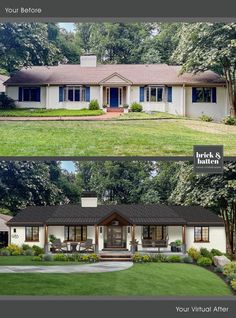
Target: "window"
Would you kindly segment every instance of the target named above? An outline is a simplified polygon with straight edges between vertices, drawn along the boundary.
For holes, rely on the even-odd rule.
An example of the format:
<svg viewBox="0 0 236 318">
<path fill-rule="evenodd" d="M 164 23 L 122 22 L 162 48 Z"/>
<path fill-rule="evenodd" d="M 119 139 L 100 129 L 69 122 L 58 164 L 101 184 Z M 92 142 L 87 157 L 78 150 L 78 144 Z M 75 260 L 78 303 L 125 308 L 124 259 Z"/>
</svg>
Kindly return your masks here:
<svg viewBox="0 0 236 318">
<path fill-rule="evenodd" d="M 39 227 L 26 227 L 25 230 L 25 241 L 39 241 Z"/>
<path fill-rule="evenodd" d="M 143 239 L 161 240 L 165 239 L 166 237 L 166 227 L 164 226 L 154 226 L 146 225 L 148 226 L 143 226 Z"/>
<path fill-rule="evenodd" d="M 30 102 L 40 102 L 40 96 L 41 92 L 40 87 L 19 87 L 19 95 L 18 97 L 19 101 Z"/>
<path fill-rule="evenodd" d="M 65 229 L 65 240 L 68 241 L 74 241 L 78 242 L 82 241 L 86 241 L 87 237 L 87 226 L 66 226 Z"/>
<path fill-rule="evenodd" d="M 146 87 L 145 90 L 146 94 L 145 92 L 146 101 L 149 102 L 149 101 L 152 102 L 159 102 L 163 101 L 163 96 L 164 88 L 162 87 Z"/>
<path fill-rule="evenodd" d="M 209 227 L 195 227 L 194 230 L 194 242 L 209 242 Z"/>
<path fill-rule="evenodd" d="M 81 86 L 68 86 L 64 88 L 64 91 L 65 101 L 78 102 L 86 101 L 86 88 Z"/>
<path fill-rule="evenodd" d="M 196 88 L 192 88 L 192 102 L 197 103 L 216 103 L 216 88 L 198 87 Z"/>
</svg>

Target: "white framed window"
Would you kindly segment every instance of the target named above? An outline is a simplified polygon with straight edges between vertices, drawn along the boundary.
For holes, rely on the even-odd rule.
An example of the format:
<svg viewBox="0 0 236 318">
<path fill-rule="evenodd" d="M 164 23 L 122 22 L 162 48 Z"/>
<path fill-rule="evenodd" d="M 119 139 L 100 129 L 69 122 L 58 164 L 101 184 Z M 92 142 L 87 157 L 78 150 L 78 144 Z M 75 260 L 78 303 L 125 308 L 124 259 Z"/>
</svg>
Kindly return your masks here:
<svg viewBox="0 0 236 318">
<path fill-rule="evenodd" d="M 66 86 L 64 89 L 64 91 L 65 101 L 76 102 L 81 102 L 86 100 L 86 88 L 82 86 Z"/>
<path fill-rule="evenodd" d="M 164 87 L 154 86 L 149 86 L 145 87 L 145 101 L 148 102 L 162 102 L 164 99 Z"/>
</svg>

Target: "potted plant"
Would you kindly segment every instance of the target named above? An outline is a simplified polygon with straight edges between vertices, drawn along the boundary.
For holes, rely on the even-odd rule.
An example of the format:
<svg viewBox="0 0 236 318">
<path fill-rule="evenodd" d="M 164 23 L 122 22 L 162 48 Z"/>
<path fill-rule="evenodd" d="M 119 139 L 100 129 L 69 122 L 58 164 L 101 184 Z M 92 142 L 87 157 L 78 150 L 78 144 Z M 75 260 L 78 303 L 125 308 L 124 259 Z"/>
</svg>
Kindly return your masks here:
<svg viewBox="0 0 236 318">
<path fill-rule="evenodd" d="M 177 249 L 176 242 L 172 242 L 169 244 L 171 247 L 171 252 L 177 252 Z"/>
<path fill-rule="evenodd" d="M 124 113 L 128 113 L 129 111 L 129 105 L 127 104 L 125 104 L 123 105 Z"/>
<path fill-rule="evenodd" d="M 104 112 L 107 112 L 107 109 L 108 105 L 104 104 L 103 107 Z"/>
<path fill-rule="evenodd" d="M 181 240 L 177 240 L 175 241 L 177 252 L 181 252 L 182 250 L 182 241 Z"/>
<path fill-rule="evenodd" d="M 138 242 L 139 244 L 138 240 L 133 241 L 135 242 L 131 241 L 130 242 L 131 247 L 130 250 L 133 254 L 134 253 L 138 251 Z"/>
</svg>

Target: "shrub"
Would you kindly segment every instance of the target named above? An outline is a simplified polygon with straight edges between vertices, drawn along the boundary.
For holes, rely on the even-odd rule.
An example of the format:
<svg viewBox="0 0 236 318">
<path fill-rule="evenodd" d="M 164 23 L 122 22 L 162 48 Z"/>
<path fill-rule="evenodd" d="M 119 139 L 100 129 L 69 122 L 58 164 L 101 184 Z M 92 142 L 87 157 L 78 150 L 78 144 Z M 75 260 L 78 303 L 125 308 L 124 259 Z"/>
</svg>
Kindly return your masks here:
<svg viewBox="0 0 236 318">
<path fill-rule="evenodd" d="M 231 285 L 232 289 L 236 291 L 236 279 L 234 279 L 231 281 Z"/>
<path fill-rule="evenodd" d="M 173 263 L 179 263 L 183 260 L 182 259 L 179 255 L 172 255 L 168 257 L 167 260 L 168 262 Z"/>
<path fill-rule="evenodd" d="M 192 260 L 197 261 L 200 256 L 201 256 L 200 252 L 196 249 L 192 247 L 187 251 L 188 255 L 189 255 L 194 259 Z"/>
<path fill-rule="evenodd" d="M 56 261 L 63 261 L 63 262 L 68 260 L 67 256 L 61 253 L 54 255 L 53 260 Z"/>
<path fill-rule="evenodd" d="M 32 259 L 32 261 L 42 261 L 42 257 L 40 256 L 34 256 Z"/>
<path fill-rule="evenodd" d="M 213 120 L 213 118 L 209 116 L 203 114 L 203 115 L 198 118 L 202 121 L 208 122 L 212 122 Z"/>
<path fill-rule="evenodd" d="M 236 262 L 232 262 L 228 264 L 227 264 L 223 267 L 223 271 L 224 275 L 228 276 L 232 274 L 236 274 Z"/>
<path fill-rule="evenodd" d="M 12 98 L 8 97 L 5 93 L 0 93 L 0 109 L 12 109 L 16 107 L 15 102 Z"/>
<path fill-rule="evenodd" d="M 224 254 L 222 252 L 217 249 L 212 249 L 211 252 L 212 256 L 221 256 Z"/>
<path fill-rule="evenodd" d="M 54 243 L 55 242 L 57 238 L 52 234 L 50 235 L 49 236 L 49 242 Z"/>
<path fill-rule="evenodd" d="M 25 251 L 29 249 L 31 249 L 31 247 L 27 244 L 23 244 L 22 247 L 23 251 Z"/>
<path fill-rule="evenodd" d="M 153 256 L 152 259 L 153 262 L 167 262 L 167 256 L 166 256 L 162 254 L 157 254 Z"/>
<path fill-rule="evenodd" d="M 123 107 L 124 109 L 128 109 L 129 107 L 129 105 L 128 104 L 124 104 Z"/>
<path fill-rule="evenodd" d="M 202 266 L 208 266 L 212 265 L 212 259 L 208 257 L 204 257 L 202 255 L 199 259 L 198 257 L 197 264 L 197 265 Z"/>
<path fill-rule="evenodd" d="M 233 273 L 227 276 L 229 280 L 229 281 L 236 280 L 236 273 Z"/>
<path fill-rule="evenodd" d="M 219 273 L 223 273 L 223 267 L 219 266 L 220 267 L 216 267 L 215 266 L 214 271 Z"/>
<path fill-rule="evenodd" d="M 89 254 L 89 262 L 95 263 L 93 262 L 99 262 L 99 258 L 97 254 L 93 253 L 94 254 Z"/>
<path fill-rule="evenodd" d="M 99 110 L 99 104 L 97 100 L 91 100 L 89 104 L 89 110 Z"/>
<path fill-rule="evenodd" d="M 148 255 L 143 255 L 142 260 L 144 262 L 151 262 L 151 257 Z"/>
<path fill-rule="evenodd" d="M 135 253 L 133 256 L 132 260 L 134 261 L 132 262 L 139 263 L 137 262 L 142 262 L 142 255 L 139 253 Z"/>
<path fill-rule="evenodd" d="M 213 257 L 213 256 L 210 251 L 209 251 L 205 248 L 200 248 L 200 254 L 204 257 L 206 257 L 212 259 Z"/>
<path fill-rule="evenodd" d="M 236 123 L 236 118 L 232 116 L 228 115 L 230 116 L 226 116 L 222 121 L 225 125 L 235 125 Z"/>
<path fill-rule="evenodd" d="M 34 252 L 34 255 L 37 256 L 41 254 L 44 254 L 44 249 L 36 245 L 33 245 L 32 248 Z"/>
<path fill-rule="evenodd" d="M 134 112 L 142 112 L 143 107 L 142 106 L 141 104 L 135 102 L 131 104 L 131 111 Z"/>
<path fill-rule="evenodd" d="M 43 262 L 44 261 L 49 261 L 50 262 L 54 260 L 53 255 L 51 254 L 43 254 L 41 257 Z M 38 257 L 40 257 L 39 255 Z"/>
<path fill-rule="evenodd" d="M 26 256 L 34 256 L 35 254 L 34 250 L 31 248 L 26 250 L 22 253 Z"/>
<path fill-rule="evenodd" d="M 183 257 L 182 261 L 185 263 L 193 263 L 193 259 L 190 255 L 186 255 L 188 256 Z"/>
<path fill-rule="evenodd" d="M 76 262 L 78 259 L 76 254 L 70 254 L 68 255 L 67 256 L 67 260 L 71 262 Z"/>
<path fill-rule="evenodd" d="M 0 255 L 3 256 L 10 256 L 11 255 L 10 251 L 5 248 L 4 248 L 0 250 Z"/>
<path fill-rule="evenodd" d="M 23 249 L 20 247 L 14 244 L 10 244 L 6 249 L 10 252 L 10 255 L 15 256 L 22 255 L 23 253 Z"/>
</svg>

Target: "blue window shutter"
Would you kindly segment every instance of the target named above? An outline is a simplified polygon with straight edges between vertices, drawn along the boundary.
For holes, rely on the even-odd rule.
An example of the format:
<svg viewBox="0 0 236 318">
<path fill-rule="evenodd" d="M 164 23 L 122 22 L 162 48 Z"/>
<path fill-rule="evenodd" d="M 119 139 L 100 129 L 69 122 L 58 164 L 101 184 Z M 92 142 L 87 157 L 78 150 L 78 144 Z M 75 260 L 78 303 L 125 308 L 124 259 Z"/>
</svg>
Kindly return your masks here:
<svg viewBox="0 0 236 318">
<path fill-rule="evenodd" d="M 59 102 L 63 102 L 64 100 L 64 87 L 59 87 Z"/>
<path fill-rule="evenodd" d="M 90 102 L 90 87 L 88 87 L 90 86 L 86 87 L 86 95 L 85 100 L 86 102 Z"/>
<path fill-rule="evenodd" d="M 21 101 L 22 101 L 22 91 L 23 91 L 22 87 L 19 87 L 18 92 L 18 100 Z"/>
<path fill-rule="evenodd" d="M 168 102 L 172 102 L 172 87 L 168 87 L 168 95 L 167 100 Z"/>
<path fill-rule="evenodd" d="M 196 88 L 192 88 L 192 101 L 193 103 L 197 101 L 197 99 Z"/>
<path fill-rule="evenodd" d="M 144 102 L 144 87 L 140 87 L 140 102 Z"/>
<path fill-rule="evenodd" d="M 212 103 L 217 103 L 216 91 L 216 87 L 213 87 L 212 90 Z"/>
<path fill-rule="evenodd" d="M 37 89 L 36 87 L 36 102 L 40 102 L 40 96 L 41 90 L 39 86 Z"/>
</svg>

